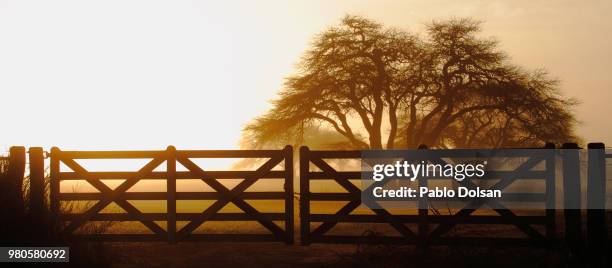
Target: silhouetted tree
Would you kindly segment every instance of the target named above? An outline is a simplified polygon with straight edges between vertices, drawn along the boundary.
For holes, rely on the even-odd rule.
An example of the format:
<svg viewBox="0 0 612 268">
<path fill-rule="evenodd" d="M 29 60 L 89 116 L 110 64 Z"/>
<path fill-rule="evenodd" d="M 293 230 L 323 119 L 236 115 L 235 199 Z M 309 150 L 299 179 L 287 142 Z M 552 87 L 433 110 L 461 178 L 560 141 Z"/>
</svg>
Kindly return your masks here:
<svg viewBox="0 0 612 268">
<path fill-rule="evenodd" d="M 385 27 L 362 17 L 346 16 L 338 26 L 332 27 L 315 38 L 312 49 L 307 51 L 300 62 L 298 74 L 287 78 L 285 85 L 271 111 L 256 119 L 245 128 L 245 138 L 251 146 L 260 147 L 278 143 L 302 143 L 304 130 L 313 128 L 332 129 L 344 138 L 344 144 L 336 143 L 337 147 L 363 149 L 395 148 L 399 145 L 414 148 L 419 144 L 441 147 L 475 147 L 535 146 L 545 141 L 566 141 L 574 139 L 573 130 L 576 121 L 570 111 L 575 101 L 563 98 L 558 91 L 556 81 L 552 80 L 542 71 L 528 72 L 508 63 L 505 55 L 497 49 L 497 44 L 494 40 L 479 38 L 480 24 L 470 19 L 452 19 L 427 25 L 427 38 L 422 38 L 402 30 Z"/>
</svg>

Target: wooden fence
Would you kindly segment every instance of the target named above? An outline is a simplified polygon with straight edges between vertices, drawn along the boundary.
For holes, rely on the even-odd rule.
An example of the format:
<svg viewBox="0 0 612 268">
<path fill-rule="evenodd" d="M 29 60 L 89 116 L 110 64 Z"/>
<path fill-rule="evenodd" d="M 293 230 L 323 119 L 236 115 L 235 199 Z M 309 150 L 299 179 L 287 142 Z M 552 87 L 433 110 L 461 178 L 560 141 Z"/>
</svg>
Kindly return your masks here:
<svg viewBox="0 0 612 268">
<path fill-rule="evenodd" d="M 50 209 L 66 222 L 65 233 L 72 233 L 86 222 L 100 220 L 141 222 L 151 230 L 153 234 L 109 234 L 93 235 L 88 238 L 114 241 L 158 240 L 172 242 L 194 240 L 217 241 L 279 241 L 290 243 L 294 242 L 293 181 L 293 162 L 292 148 L 288 146 L 283 150 L 248 150 L 202 151 L 175 150 L 172 146 L 164 151 L 62 151 L 54 147 L 50 153 L 50 199 L 45 195 L 45 153 L 41 147 L 31 147 L 27 155 L 25 147 L 12 147 L 8 159 L 10 164 L 2 185 L 9 188 L 9 203 L 28 207 L 36 215 L 44 213 L 50 200 Z M 531 244 L 552 241 L 555 233 L 563 233 L 564 242 L 578 255 L 605 256 L 601 253 L 609 243 L 607 236 L 606 186 L 605 161 L 612 157 L 601 143 L 593 143 L 588 146 L 588 172 L 586 180 L 586 199 L 589 207 L 601 205 L 600 209 L 588 209 L 584 218 L 580 209 L 547 210 L 542 216 L 517 216 L 510 210 L 498 209 L 495 216 L 474 215 L 471 209 L 461 210 L 453 215 L 432 215 L 429 210 L 423 209 L 412 215 L 395 215 L 385 209 L 375 209 L 371 215 L 350 214 L 361 202 L 360 189 L 349 181 L 361 179 L 361 171 L 340 171 L 332 168 L 329 159 L 362 159 L 361 151 L 312 151 L 305 147 L 300 149 L 300 210 L 301 242 L 305 245 L 313 243 L 367 243 L 436 244 L 502 242 Z M 583 208 L 580 178 L 580 157 L 577 144 L 564 144 L 559 156 L 563 162 L 562 178 L 556 181 L 562 184 L 564 208 Z M 520 240 L 495 238 L 485 241 L 479 238 L 445 236 L 456 224 L 492 224 L 517 226 L 528 238 Z M 532 155 L 522 166 L 507 174 L 506 183 L 511 183 L 519 174 L 546 181 L 546 193 L 535 198 L 542 202 L 551 202 L 558 185 L 550 184 L 554 162 L 546 157 Z M 270 234 L 197 234 L 192 232 L 206 221 L 256 221 L 268 230 Z M 249 171 L 206 171 L 192 160 L 198 158 L 264 158 L 268 160 L 257 169 Z M 138 158 L 150 159 L 140 170 L 132 172 L 92 172 L 77 163 L 78 159 L 133 159 Z M 378 223 L 387 224 L 400 233 L 400 237 L 331 235 L 327 233 L 339 223 Z M 177 213 L 176 200 L 213 200 L 213 205 L 200 213 Z M 84 179 L 100 192 L 94 193 L 69 193 L 60 191 L 60 181 Z M 245 190 L 259 179 L 284 179 L 284 189 L 274 192 L 250 192 Z M 166 200 L 166 213 L 143 213 L 126 200 Z M 176 180 L 200 179 L 217 192 L 180 192 L 176 190 Z M 284 213 L 265 213 L 258 211 L 244 200 L 278 200 L 284 203 Z M 64 213 L 59 207 L 61 201 L 89 200 L 97 203 L 88 210 L 79 214 Z M 167 189 L 162 192 L 128 192 L 140 180 L 165 180 Z M 347 203 L 332 214 L 311 213 L 311 201 L 343 201 Z M 347 192 L 311 192 L 310 187 L 326 180 L 336 182 Z M 26 168 L 26 158 L 29 163 L 29 199 L 24 202 L 21 195 Z M 113 201 L 128 213 L 101 213 L 102 208 Z M 220 208 L 232 202 L 245 213 L 219 213 Z M 217 180 L 243 178 L 244 180 L 230 190 Z M 101 180 L 126 179 L 118 187 L 111 189 Z M 544 162 L 545 170 L 530 171 L 528 167 Z M 177 231 L 176 221 L 189 221 L 187 225 Z M 284 161 L 284 170 L 273 170 L 273 167 Z M 188 171 L 177 171 L 176 166 L 179 162 Z M 533 229 L 533 225 L 543 226 L 544 233 Z M 165 171 L 155 171 L 156 167 L 165 163 Z M 155 222 L 166 222 L 165 230 Z M 311 231 L 311 223 L 321 223 Z M 564 225 L 554 222 L 562 217 Z M 71 169 L 63 171 L 61 163 Z M 563 226 L 564 230 L 557 230 L 554 226 Z M 284 222 L 280 226 L 276 222 Z"/>
<path fill-rule="evenodd" d="M 137 241 L 166 240 L 171 243 L 186 240 L 209 241 L 283 241 L 289 244 L 293 243 L 293 188 L 292 149 L 289 145 L 283 150 L 226 150 L 210 151 L 177 150 L 171 146 L 165 151 L 62 151 L 57 148 L 53 148 L 50 155 L 51 189 L 51 211 L 68 223 L 63 231 L 70 234 L 89 221 L 135 221 L 140 222 L 153 232 L 150 234 L 91 234 L 86 236 L 91 239 L 122 241 Z M 193 233 L 199 226 L 208 221 L 256 221 L 268 230 L 271 234 L 211 234 Z M 266 162 L 254 171 L 205 171 L 192 160 L 199 158 L 266 158 Z M 148 159 L 147 163 L 136 172 L 93 172 L 87 170 L 76 161 L 80 159 Z M 213 204 L 200 213 L 177 213 L 177 200 L 214 200 Z M 167 213 L 144 213 L 126 200 L 165 200 L 167 207 Z M 284 190 L 272 192 L 245 192 L 249 187 L 259 180 L 284 178 Z M 68 180 L 85 180 L 99 191 L 95 193 L 70 193 L 60 191 L 60 182 Z M 284 200 L 284 213 L 264 213 L 259 211 L 244 200 Z M 177 192 L 176 181 L 185 179 L 200 179 L 216 192 Z M 140 180 L 165 180 L 167 189 L 163 192 L 127 192 Z M 83 213 L 65 213 L 60 206 L 60 201 L 76 201 L 84 199 L 97 202 Z M 101 210 L 113 201 L 127 213 L 101 213 Z M 221 209 L 231 202 L 244 213 L 219 213 Z M 225 179 L 244 179 L 233 188 L 229 189 L 219 181 Z M 113 190 L 100 180 L 125 180 Z M 284 160 L 284 170 L 280 171 L 272 170 Z M 177 229 L 177 221 L 189 221 L 183 228 Z M 176 171 L 177 162 L 185 167 L 188 171 Z M 166 171 L 154 171 L 165 162 Z M 156 221 L 166 221 L 166 229 L 162 228 Z M 62 163 L 72 170 L 68 171 L 61 170 Z M 284 228 L 273 222 L 284 221 Z"/>
<path fill-rule="evenodd" d="M 368 215 L 351 213 L 361 205 L 361 189 L 350 181 L 361 179 L 361 171 L 337 171 L 325 159 L 363 159 L 362 151 L 312 151 L 303 146 L 300 150 L 301 201 L 300 199 L 302 244 L 319 243 L 387 243 L 424 245 L 429 244 L 498 244 L 502 243 L 529 244 L 550 242 L 555 236 L 555 156 L 553 151 L 533 149 L 511 150 L 433 150 L 427 152 L 427 159 L 418 159 L 434 163 L 447 164 L 443 159 L 457 157 L 478 157 L 489 156 L 524 159 L 524 162 L 513 171 L 486 171 L 487 179 L 500 179 L 490 189 L 502 190 L 514 182 L 520 180 L 542 180 L 546 183 L 544 193 L 514 193 L 504 194 L 505 198 L 517 202 L 542 202 L 546 208 L 541 216 L 525 216 L 516 214 L 499 202 L 492 200 L 486 202 L 495 202 L 494 210 L 498 215 L 473 215 L 477 208 L 485 205 L 484 199 L 476 199 L 452 215 L 433 215 L 426 205 L 409 215 L 395 215 L 383 207 L 372 209 L 373 214 Z M 491 224 L 515 226 L 526 235 L 527 239 L 519 238 L 445 236 L 457 224 Z M 329 235 L 325 234 L 339 223 L 387 223 L 402 236 L 386 236 L 382 234 L 367 237 L 352 235 Z M 347 203 L 333 214 L 319 214 L 310 212 L 311 201 L 343 201 Z M 310 185 L 323 180 L 333 180 L 342 187 L 343 192 L 310 192 Z M 402 157 L 404 153 L 400 151 L 386 151 L 385 157 Z M 458 183 L 468 188 L 477 187 L 471 180 L 464 180 Z M 419 186 L 427 186 L 430 179 L 419 178 Z M 532 168 L 541 163 L 545 164 L 544 169 L 533 172 Z M 531 226 L 542 225 L 546 231 L 542 234 Z M 311 223 L 321 223 L 314 231 L 310 230 Z M 310 171 L 311 164 L 318 170 Z M 417 226 L 411 229 L 405 224 Z M 419 202 L 426 202 L 422 198 Z"/>
</svg>

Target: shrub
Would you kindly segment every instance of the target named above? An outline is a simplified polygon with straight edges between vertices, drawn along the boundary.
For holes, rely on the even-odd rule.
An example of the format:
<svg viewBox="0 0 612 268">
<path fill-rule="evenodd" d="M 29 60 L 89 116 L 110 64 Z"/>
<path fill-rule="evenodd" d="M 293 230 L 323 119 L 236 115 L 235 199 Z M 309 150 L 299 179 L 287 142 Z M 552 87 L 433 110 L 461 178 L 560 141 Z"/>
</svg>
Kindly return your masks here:
<svg viewBox="0 0 612 268">
<path fill-rule="evenodd" d="M 13 178 L 9 178 L 8 168 L 10 163 L 7 157 L 0 157 L 0 226 L 1 246 L 66 246 L 70 247 L 70 266 L 79 267 L 106 267 L 110 266 L 110 257 L 103 244 L 99 242 L 88 242 L 70 235 L 66 235 L 61 232 L 61 228 L 60 221 L 52 214 L 47 205 L 41 215 L 32 215 L 28 207 L 29 201 L 29 178 L 26 177 L 22 190 L 17 200 L 12 192 L 8 182 Z M 46 182 L 45 192 L 47 197 L 49 192 L 48 181 L 48 176 L 46 176 Z M 90 232 L 104 232 L 103 228 L 91 228 Z M 72 209 L 64 207 L 64 211 Z"/>
</svg>

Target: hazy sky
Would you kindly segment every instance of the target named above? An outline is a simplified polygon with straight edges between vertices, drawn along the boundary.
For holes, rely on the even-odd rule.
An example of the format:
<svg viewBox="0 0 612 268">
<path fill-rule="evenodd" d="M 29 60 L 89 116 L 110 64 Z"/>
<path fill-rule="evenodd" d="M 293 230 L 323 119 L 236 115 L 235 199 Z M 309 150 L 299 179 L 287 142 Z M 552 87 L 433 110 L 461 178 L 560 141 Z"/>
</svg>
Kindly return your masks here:
<svg viewBox="0 0 612 268">
<path fill-rule="evenodd" d="M 68 149 L 163 149 L 169 144 L 191 149 L 236 149 L 243 125 L 270 107 L 268 101 L 274 97 L 315 34 L 336 23 L 346 14 L 363 15 L 387 24 L 418 32 L 430 20 L 468 16 L 484 21 L 484 36 L 495 36 L 515 63 L 530 69 L 547 68 L 552 76 L 561 80 L 564 94 L 580 99 L 582 103 L 576 111 L 581 124 L 577 131 L 588 141 L 602 141 L 612 144 L 612 74 L 612 1 L 365 1 L 40 1 L 0 1 L 0 106 L 3 112 L 0 135 L 0 151 L 12 145 L 41 146 L 58 146 Z"/>
</svg>

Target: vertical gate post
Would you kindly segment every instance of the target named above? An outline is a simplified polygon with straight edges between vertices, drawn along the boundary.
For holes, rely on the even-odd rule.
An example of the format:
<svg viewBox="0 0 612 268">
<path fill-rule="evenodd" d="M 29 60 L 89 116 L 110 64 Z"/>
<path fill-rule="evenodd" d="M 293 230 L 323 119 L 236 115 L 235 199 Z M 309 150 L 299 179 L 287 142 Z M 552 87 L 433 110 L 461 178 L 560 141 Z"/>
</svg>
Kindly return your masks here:
<svg viewBox="0 0 612 268">
<path fill-rule="evenodd" d="M 61 153 L 60 149 L 56 147 L 51 147 L 50 164 L 50 196 L 51 212 L 56 220 L 59 216 L 60 208 L 59 197 L 60 183 L 59 179 L 60 163 L 60 153 Z"/>
<path fill-rule="evenodd" d="M 575 143 L 565 143 L 562 147 L 563 173 L 564 209 L 565 231 L 565 239 L 573 258 L 581 257 L 583 246 L 581 236 L 582 231 L 581 214 L 581 197 L 580 174 L 579 146 Z"/>
<path fill-rule="evenodd" d="M 30 214 L 36 222 L 40 222 L 44 216 L 45 207 L 44 174 L 44 153 L 42 147 L 30 147 L 29 150 L 29 158 L 30 180 L 29 194 L 30 196 L 29 204 L 30 208 Z"/>
<path fill-rule="evenodd" d="M 7 190 L 9 206 L 14 209 L 13 213 L 19 213 L 23 212 L 24 205 L 22 192 L 23 187 L 23 183 L 25 172 L 25 166 L 26 162 L 25 157 L 25 147 L 21 146 L 14 146 L 10 148 L 9 155 L 9 162 L 7 182 Z"/>
<path fill-rule="evenodd" d="M 309 217 L 310 213 L 310 205 L 309 174 L 309 166 L 310 162 L 309 155 L 309 148 L 306 146 L 302 146 L 300 149 L 300 203 L 300 223 L 301 235 L 300 240 L 302 245 L 310 245 L 309 233 L 310 235 L 310 221 Z"/>
<path fill-rule="evenodd" d="M 554 239 L 556 232 L 556 189 L 555 162 L 556 162 L 554 150 L 556 146 L 554 143 L 549 142 L 545 144 L 544 148 L 546 151 L 546 195 L 547 199 L 546 200 L 546 238 L 550 239 Z"/>
<path fill-rule="evenodd" d="M 167 180 L 167 235 L 168 243 L 173 244 L 177 243 L 176 238 L 176 148 L 173 146 L 168 146 L 166 152 L 166 160 L 167 168 L 166 166 Z"/>
<path fill-rule="evenodd" d="M 429 206 L 428 200 L 425 198 L 419 198 L 418 201 L 418 245 L 423 252 L 427 248 L 428 244 L 429 226 L 428 220 Z M 419 188 L 428 186 L 427 178 L 418 178 L 418 182 Z M 418 150 L 427 150 L 428 148 L 426 145 L 422 144 L 418 146 Z"/>
<path fill-rule="evenodd" d="M 606 189 L 605 166 L 605 145 L 602 143 L 590 143 L 588 144 L 587 199 L 587 245 L 589 257 L 589 262 L 595 267 L 600 267 L 603 263 L 605 259 L 605 251 L 607 236 L 607 228 L 605 216 L 605 199 Z"/>
<path fill-rule="evenodd" d="M 285 230 L 287 237 L 287 244 L 294 244 L 294 195 L 293 174 L 294 176 L 293 167 L 293 147 L 288 145 L 283 149 L 284 157 L 285 183 L 284 187 L 285 195 Z"/>
</svg>

